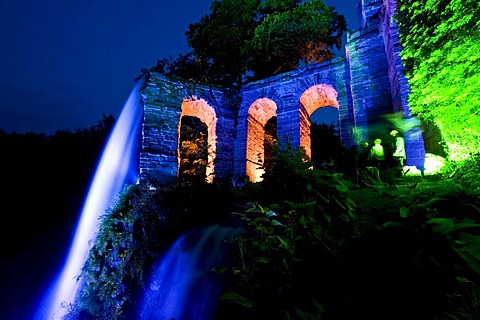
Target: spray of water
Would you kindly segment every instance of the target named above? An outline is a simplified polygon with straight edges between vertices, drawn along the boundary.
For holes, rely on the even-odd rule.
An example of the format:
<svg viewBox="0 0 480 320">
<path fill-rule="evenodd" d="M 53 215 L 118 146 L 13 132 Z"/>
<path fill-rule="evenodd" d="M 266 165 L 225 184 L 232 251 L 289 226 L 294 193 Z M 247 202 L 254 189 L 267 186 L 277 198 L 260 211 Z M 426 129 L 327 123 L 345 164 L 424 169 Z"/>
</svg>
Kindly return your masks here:
<svg viewBox="0 0 480 320">
<path fill-rule="evenodd" d="M 136 318 L 141 320 L 162 319 L 184 319 L 207 320 L 212 319 L 222 289 L 223 279 L 221 274 L 211 269 L 220 265 L 228 252 L 228 247 L 225 241 L 237 235 L 241 232 L 240 228 L 213 225 L 203 228 L 197 228 L 180 236 L 155 264 L 152 270 L 148 284 L 144 292 L 140 313 Z"/>
<path fill-rule="evenodd" d="M 135 183 L 138 178 L 138 165 L 135 165 L 138 154 L 137 146 L 139 138 L 142 112 L 139 91 L 146 78 L 142 78 L 136 85 L 126 102 L 109 138 L 101 157 L 84 204 L 73 240 L 64 266 L 53 282 L 35 317 L 36 320 L 42 320 L 61 319 L 67 312 L 69 306 L 73 304 L 77 292 L 81 284 L 77 279 L 86 260 L 90 249 L 98 232 L 99 218 L 112 204 L 116 196 L 125 184 Z"/>
</svg>

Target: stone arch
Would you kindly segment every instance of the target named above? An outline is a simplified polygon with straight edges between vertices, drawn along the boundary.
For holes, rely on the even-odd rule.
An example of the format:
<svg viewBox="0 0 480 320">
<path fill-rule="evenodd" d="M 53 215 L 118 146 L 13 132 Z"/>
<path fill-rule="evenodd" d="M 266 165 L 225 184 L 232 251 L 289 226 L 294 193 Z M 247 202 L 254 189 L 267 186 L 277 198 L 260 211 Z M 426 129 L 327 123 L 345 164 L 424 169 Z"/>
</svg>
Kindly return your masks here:
<svg viewBox="0 0 480 320">
<path fill-rule="evenodd" d="M 206 170 L 206 176 L 205 180 L 209 183 L 213 182 L 214 174 L 214 163 L 216 152 L 216 129 L 217 119 L 215 110 L 203 99 L 196 99 L 195 97 L 191 99 L 183 99 L 181 107 L 182 111 L 178 125 L 178 137 L 180 138 L 181 122 L 182 116 L 190 116 L 199 118 L 207 127 L 208 137 L 207 139 L 208 143 L 208 162 Z M 177 143 L 177 154 L 180 155 L 179 149 L 180 147 L 180 140 Z M 180 158 L 178 155 L 177 159 L 180 163 Z"/>
<path fill-rule="evenodd" d="M 250 106 L 248 110 L 247 127 L 246 167 L 246 174 L 252 182 L 257 182 L 261 181 L 264 170 L 262 167 L 265 159 L 264 149 L 265 127 L 266 123 L 273 117 L 277 117 L 277 105 L 273 100 L 266 98 L 261 98 L 254 101 Z"/>
<path fill-rule="evenodd" d="M 310 115 L 316 110 L 323 107 L 330 106 L 339 109 L 339 104 L 337 98 L 338 94 L 334 87 L 328 84 L 318 84 L 308 88 L 308 89 L 304 91 L 300 97 L 299 105 L 300 105 L 299 109 L 300 117 L 299 115 L 300 129 L 300 146 L 304 148 L 307 156 L 311 158 Z"/>
</svg>

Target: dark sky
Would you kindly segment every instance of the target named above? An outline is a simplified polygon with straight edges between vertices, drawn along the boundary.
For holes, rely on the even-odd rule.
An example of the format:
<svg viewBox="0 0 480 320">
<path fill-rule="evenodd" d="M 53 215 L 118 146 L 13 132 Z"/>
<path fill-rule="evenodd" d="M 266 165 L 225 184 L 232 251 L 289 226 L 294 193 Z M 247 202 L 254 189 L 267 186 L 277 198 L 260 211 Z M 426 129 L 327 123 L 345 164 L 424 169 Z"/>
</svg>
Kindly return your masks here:
<svg viewBox="0 0 480 320">
<path fill-rule="evenodd" d="M 53 134 L 58 130 L 72 130 L 88 128 L 102 119 L 102 114 L 118 117 L 125 102 L 134 86 L 134 80 L 140 73 L 140 69 L 153 67 L 159 59 L 187 52 L 185 32 L 190 23 L 198 22 L 200 18 L 208 13 L 212 0 L 139 0 L 135 1 L 77 0 L 10 0 L 0 2 L 0 128 L 7 132 L 31 132 Z M 356 10 L 357 0 L 324 0 L 327 4 L 333 6 L 346 17 L 349 30 L 358 30 L 358 21 Z"/>
</svg>

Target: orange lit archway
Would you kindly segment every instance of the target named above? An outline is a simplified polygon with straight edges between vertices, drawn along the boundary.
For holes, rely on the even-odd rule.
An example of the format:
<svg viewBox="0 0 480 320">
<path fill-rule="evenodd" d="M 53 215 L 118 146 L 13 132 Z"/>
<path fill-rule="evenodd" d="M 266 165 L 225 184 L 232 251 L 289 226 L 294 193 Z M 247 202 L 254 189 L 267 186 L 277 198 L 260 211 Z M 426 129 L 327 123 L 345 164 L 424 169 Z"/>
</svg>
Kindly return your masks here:
<svg viewBox="0 0 480 320">
<path fill-rule="evenodd" d="M 216 151 L 216 127 L 217 119 L 215 111 L 205 100 L 193 98 L 191 99 L 184 98 L 181 107 L 182 111 L 178 127 L 178 137 L 180 137 L 181 123 L 181 118 L 184 116 L 190 116 L 199 118 L 207 126 L 208 132 L 208 162 L 206 170 L 206 176 L 205 180 L 209 183 L 213 182 L 214 174 L 214 163 Z M 180 164 L 180 156 L 176 157 Z M 177 145 L 180 149 L 180 140 Z M 180 155 L 180 151 L 178 150 L 177 154 Z"/>
<path fill-rule="evenodd" d="M 265 159 L 264 143 L 265 135 L 265 125 L 272 117 L 276 117 L 277 106 L 276 106 L 275 102 L 267 98 L 261 98 L 253 102 L 249 108 L 248 113 L 247 126 L 247 139 L 246 162 L 246 174 L 252 182 L 258 182 L 262 180 L 261 176 L 263 175 L 264 171 L 263 166 Z"/>
<path fill-rule="evenodd" d="M 331 85 L 325 84 L 318 84 L 307 89 L 300 97 L 300 144 L 305 150 L 307 156 L 311 159 L 311 154 L 310 117 L 314 111 L 321 107 L 330 106 L 334 107 L 338 109 L 339 105 L 337 98 L 338 94 L 336 90 Z"/>
</svg>

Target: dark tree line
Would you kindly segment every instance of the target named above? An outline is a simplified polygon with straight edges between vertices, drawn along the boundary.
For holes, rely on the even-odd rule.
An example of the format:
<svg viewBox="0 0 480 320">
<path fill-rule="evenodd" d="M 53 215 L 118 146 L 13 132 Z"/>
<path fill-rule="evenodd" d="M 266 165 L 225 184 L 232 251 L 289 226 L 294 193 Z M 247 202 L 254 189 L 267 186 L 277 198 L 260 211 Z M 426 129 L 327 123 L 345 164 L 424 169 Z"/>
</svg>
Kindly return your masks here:
<svg viewBox="0 0 480 320">
<path fill-rule="evenodd" d="M 39 306 L 38 299 L 45 295 L 55 276 L 63 264 L 75 232 L 81 209 L 101 154 L 115 121 L 112 116 L 103 115 L 103 118 L 90 128 L 72 131 L 57 131 L 53 136 L 40 133 L 7 133 L 0 129 L 0 164 L 3 186 L 0 198 L 1 205 L 0 258 L 0 280 L 1 286 L 0 319 L 32 319 Z"/>
<path fill-rule="evenodd" d="M 1 246 L 1 256 L 12 254 L 23 246 L 30 240 L 45 235 L 59 226 L 68 237 L 74 229 L 78 213 L 80 211 L 100 155 L 115 121 L 113 117 L 104 115 L 98 123 L 86 129 L 80 129 L 73 132 L 67 131 L 58 131 L 53 135 L 48 135 L 41 133 L 10 133 L 0 130 L 0 146 L 2 154 L 0 158 L 0 164 L 4 186 L 1 197 L 3 226 L 12 232 L 0 232 L 2 243 L 7 244 Z"/>
</svg>

